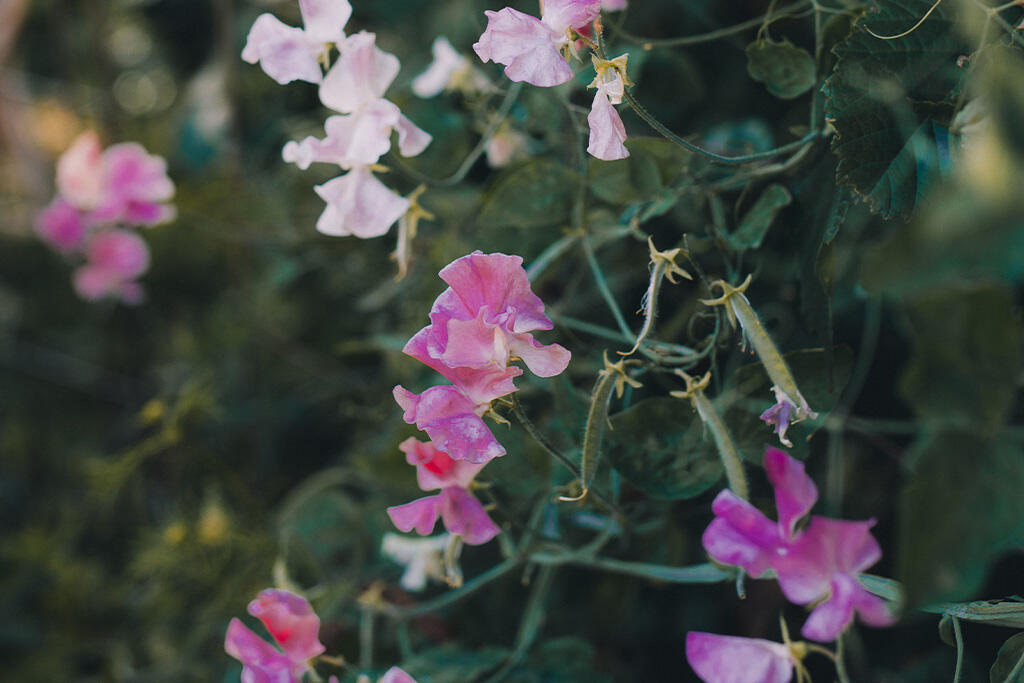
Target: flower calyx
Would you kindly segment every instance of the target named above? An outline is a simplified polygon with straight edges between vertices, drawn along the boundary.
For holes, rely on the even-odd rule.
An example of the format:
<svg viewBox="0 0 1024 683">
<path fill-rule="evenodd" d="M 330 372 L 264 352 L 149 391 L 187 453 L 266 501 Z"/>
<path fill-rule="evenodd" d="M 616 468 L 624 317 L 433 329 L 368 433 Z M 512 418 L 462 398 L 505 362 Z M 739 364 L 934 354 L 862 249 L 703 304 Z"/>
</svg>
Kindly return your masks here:
<svg viewBox="0 0 1024 683">
<path fill-rule="evenodd" d="M 635 388 L 639 388 L 643 386 L 639 381 L 629 376 L 626 372 L 626 365 L 637 365 L 641 361 L 622 359 L 615 363 L 611 363 L 608 359 L 606 350 L 603 358 L 604 362 L 604 367 L 599 374 L 603 377 L 610 375 L 617 375 L 614 379 L 615 384 L 614 389 L 617 398 L 621 398 L 627 384 L 631 387 Z"/>
<path fill-rule="evenodd" d="M 669 280 L 672 284 L 679 284 L 675 277 L 677 275 L 689 280 L 693 280 L 693 276 L 684 269 L 676 264 L 675 260 L 679 255 L 688 256 L 688 252 L 684 249 L 680 247 L 661 251 L 654 246 L 652 237 L 648 235 L 648 243 L 650 251 L 651 264 L 656 267 L 663 264 L 664 270 L 664 277 Z"/>
<path fill-rule="evenodd" d="M 596 74 L 595 78 L 587 87 L 600 89 L 617 80 L 621 84 L 619 87 L 635 85 L 627 75 L 628 54 L 623 54 L 610 60 L 600 58 L 595 55 L 591 55 Z"/>
<path fill-rule="evenodd" d="M 700 302 L 707 306 L 724 305 L 726 309 L 730 324 L 734 329 L 737 325 L 737 320 L 734 312 L 731 307 L 727 305 L 732 296 L 745 293 L 752 281 L 752 275 L 748 275 L 744 281 L 739 285 L 735 287 L 723 280 L 717 280 L 711 283 L 709 287 L 713 292 L 716 285 L 722 289 L 722 296 L 712 299 L 701 299 Z"/>
<path fill-rule="evenodd" d="M 681 370 L 676 370 L 675 373 L 686 381 L 686 390 L 681 390 L 671 391 L 669 396 L 682 399 L 694 399 L 698 393 L 702 393 L 707 387 L 710 381 L 711 375 L 710 371 L 706 372 L 703 376 L 698 379 Z"/>
</svg>

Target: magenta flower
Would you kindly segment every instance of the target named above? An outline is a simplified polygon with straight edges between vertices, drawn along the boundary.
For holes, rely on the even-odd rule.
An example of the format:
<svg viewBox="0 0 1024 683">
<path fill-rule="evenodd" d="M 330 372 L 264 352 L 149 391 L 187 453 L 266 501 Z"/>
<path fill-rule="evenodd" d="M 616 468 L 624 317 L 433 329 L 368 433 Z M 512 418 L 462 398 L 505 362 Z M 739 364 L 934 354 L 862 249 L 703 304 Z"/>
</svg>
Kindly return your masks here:
<svg viewBox="0 0 1024 683">
<path fill-rule="evenodd" d="M 332 43 L 340 43 L 345 37 L 343 29 L 352 12 L 349 0 L 299 0 L 299 6 L 303 21 L 304 29 L 287 26 L 271 14 L 265 13 L 258 17 L 251 28 L 242 55 L 243 60 L 252 64 L 259 62 L 265 73 L 282 85 L 298 79 L 318 84 L 322 78 L 320 60 Z"/>
<path fill-rule="evenodd" d="M 320 621 L 308 602 L 300 596 L 285 590 L 269 589 L 261 592 L 257 599 L 248 604 L 248 612 L 264 623 L 280 650 L 261 638 L 236 618 L 231 621 L 225 639 L 225 651 L 244 664 L 242 683 L 298 683 L 306 671 L 310 669 L 309 660 L 323 653 L 325 649 L 318 639 Z"/>
<path fill-rule="evenodd" d="M 491 540 L 500 531 L 468 488 L 483 465 L 456 460 L 430 443 L 408 438 L 399 447 L 406 455 L 407 462 L 416 467 L 418 484 L 423 491 L 441 489 L 439 494 L 422 498 L 404 505 L 389 507 L 387 511 L 396 527 L 405 533 L 415 529 L 422 536 L 430 535 L 440 517 L 449 533 L 460 535 L 467 544 L 478 545 Z"/>
<path fill-rule="evenodd" d="M 149 252 L 145 242 L 136 233 L 115 229 L 108 229 L 96 235 L 90 240 L 86 249 L 86 263 L 76 270 L 73 277 L 73 284 L 80 297 L 88 301 L 94 301 L 107 297 L 118 298 L 129 304 L 141 302 L 142 288 L 135 280 L 147 270 L 149 263 Z"/>
<path fill-rule="evenodd" d="M 603 11 L 618 11 L 626 9 L 629 0 L 602 0 L 601 5 Z"/>
<path fill-rule="evenodd" d="M 596 19 L 601 10 L 601 0 L 545 0 L 540 19 L 507 7 L 499 11 L 485 11 L 488 21 L 487 28 L 473 48 L 483 62 L 491 61 L 505 65 L 505 74 L 511 81 L 524 81 L 536 86 L 548 87 L 567 82 L 572 78 L 572 71 L 562 53 L 569 48 L 569 29 L 581 28 Z"/>
<path fill-rule="evenodd" d="M 52 203 L 37 216 L 35 228 L 38 235 L 53 248 L 63 253 L 69 253 L 77 250 L 82 246 L 86 233 L 86 226 L 83 214 L 62 197 L 58 196 Z"/>
<path fill-rule="evenodd" d="M 101 201 L 90 216 L 92 221 L 102 224 L 123 224 L 145 226 L 156 225 L 173 219 L 175 215 L 174 207 L 164 204 L 173 197 L 175 190 L 174 184 L 167 176 L 165 160 L 161 157 L 148 154 L 142 146 L 136 143 L 121 143 L 110 147 L 103 153 L 104 191 Z"/>
<path fill-rule="evenodd" d="M 717 561 L 741 567 L 753 577 L 763 576 L 769 569 L 774 570 L 780 586 L 787 599 L 797 604 L 819 603 L 801 629 L 806 638 L 827 642 L 835 639 L 850 622 L 855 612 L 869 625 L 886 626 L 893 621 L 882 600 L 866 591 L 859 583 L 858 575 L 881 559 L 881 550 L 869 531 L 874 521 L 845 521 L 813 516 L 806 530 L 797 531 L 796 523 L 810 511 L 817 499 L 817 490 L 802 464 L 780 450 L 769 448 L 765 454 L 765 469 L 774 488 L 779 520 L 773 523 L 758 510 L 728 490 L 722 491 L 711 506 L 716 516 L 703 534 L 703 544 L 709 555 Z"/>
<path fill-rule="evenodd" d="M 686 639 L 686 657 L 695 672 L 705 683 L 790 683 L 794 667 L 798 661 L 787 645 L 762 639 L 728 636 L 699 632 L 689 632 Z"/>
</svg>

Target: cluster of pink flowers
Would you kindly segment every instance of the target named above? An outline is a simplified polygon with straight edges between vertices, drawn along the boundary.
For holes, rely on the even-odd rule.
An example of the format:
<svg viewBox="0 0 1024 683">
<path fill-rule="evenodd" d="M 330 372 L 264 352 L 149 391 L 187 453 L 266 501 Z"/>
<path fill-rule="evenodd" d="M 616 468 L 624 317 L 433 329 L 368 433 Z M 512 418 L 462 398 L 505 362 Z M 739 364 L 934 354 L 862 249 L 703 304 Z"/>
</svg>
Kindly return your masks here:
<svg viewBox="0 0 1024 683">
<path fill-rule="evenodd" d="M 858 576 L 881 558 L 881 549 L 870 532 L 875 520 L 851 521 L 812 516 L 804 529 L 798 529 L 797 523 L 810 512 L 818 497 L 817 488 L 805 471 L 804 465 L 781 450 L 770 448 L 765 452 L 764 465 L 775 492 L 778 521 L 774 522 L 730 490 L 723 490 L 711 504 L 715 517 L 703 535 L 704 547 L 711 557 L 720 562 L 737 566 L 756 578 L 773 571 L 786 598 L 797 605 L 815 605 L 801 630 L 805 638 L 822 642 L 835 641 L 857 613 L 866 624 L 879 627 L 891 624 L 893 619 L 883 600 L 867 591 L 860 583 Z M 791 674 L 793 658 L 789 648 L 767 641 L 739 642 L 751 640 L 691 633 L 687 645 L 688 660 L 704 680 L 714 683 L 733 682 L 789 681 L 778 672 L 786 668 Z M 738 649 L 756 650 L 765 661 L 764 668 L 777 673 L 760 676 L 740 668 L 727 652 Z"/>
<path fill-rule="evenodd" d="M 116 144 L 104 150 L 96 133 L 88 130 L 78 137 L 58 161 L 56 174 L 57 196 L 37 217 L 36 228 L 38 235 L 54 249 L 65 255 L 82 257 L 85 261 L 74 271 L 73 282 L 77 294 L 88 302 L 110 297 L 132 304 L 140 302 L 144 292 L 137 280 L 149 267 L 149 252 L 145 242 L 130 228 L 152 226 L 174 219 L 174 207 L 166 203 L 174 196 L 174 185 L 167 175 L 165 162 L 161 157 L 149 154 L 137 143 Z"/>
<path fill-rule="evenodd" d="M 475 252 L 449 263 L 438 275 L 450 286 L 436 299 L 430 314 L 431 323 L 411 338 L 402 351 L 441 373 L 452 384 L 435 386 L 417 395 L 398 385 L 393 394 L 404 411 L 405 421 L 428 433 L 430 444 L 406 441 L 402 447 L 410 464 L 417 466 L 420 485 L 424 490 L 443 489 L 441 494 L 388 510 L 399 529 L 430 533 L 439 514 L 449 532 L 463 536 L 467 543 L 483 543 L 498 532 L 476 500 L 467 491 L 472 480 L 487 462 L 506 453 L 482 419 L 494 400 L 517 391 L 513 381 L 523 370 L 510 362 L 520 360 L 536 375 L 550 378 L 565 370 L 572 354 L 559 344 L 542 345 L 533 338 L 532 331 L 551 329 L 552 323 L 544 314 L 544 303 L 532 292 L 520 256 Z"/>
<path fill-rule="evenodd" d="M 509 79 L 542 87 L 552 87 L 572 80 L 573 72 L 566 58 L 577 53 L 576 35 L 585 35 L 602 10 L 622 10 L 626 4 L 624 0 L 547 0 L 542 4 L 541 18 L 537 18 L 507 7 L 499 11 L 485 11 L 489 24 L 473 48 L 480 59 L 505 65 L 504 72 Z M 626 60 L 624 55 L 612 60 L 593 59 L 598 74 L 590 86 L 597 90 L 588 119 L 590 130 L 588 153 L 601 160 L 614 160 L 628 157 L 629 153 L 624 144 L 626 137 L 624 125 L 613 105 L 621 103 L 625 87 L 629 82 L 625 75 Z"/>
<path fill-rule="evenodd" d="M 304 169 L 314 162 L 337 164 L 345 173 L 314 188 L 327 205 L 316 224 L 318 231 L 330 235 L 353 235 L 364 239 L 383 235 L 410 209 L 410 200 L 393 192 L 372 173 L 380 158 L 391 149 L 391 134 L 397 132 L 399 153 L 412 157 L 422 152 L 433 139 L 404 116 L 398 107 L 383 96 L 399 72 L 399 59 L 377 47 L 375 34 L 364 31 L 348 36 L 343 32 L 352 11 L 348 0 L 298 0 L 304 28 L 289 27 L 268 13 L 258 17 L 251 29 L 241 57 L 249 63 L 259 62 L 266 73 L 283 85 L 296 79 L 318 84 L 321 103 L 339 113 L 326 119 L 324 139 L 312 137 L 287 143 L 282 152 L 283 159 Z M 323 72 L 332 45 L 338 49 L 337 61 Z"/>
<path fill-rule="evenodd" d="M 230 622 L 225 639 L 225 651 L 243 663 L 241 680 L 245 683 L 300 683 L 307 672 L 312 670 L 312 660 L 324 653 L 325 648 L 319 639 L 320 620 L 306 599 L 287 590 L 267 589 L 248 605 L 248 612 L 263 623 L 276 645 L 267 642 L 236 618 Z M 391 667 L 377 683 L 415 683 L 411 676 L 398 667 Z M 331 676 L 328 683 L 337 683 L 337 677 Z"/>
</svg>

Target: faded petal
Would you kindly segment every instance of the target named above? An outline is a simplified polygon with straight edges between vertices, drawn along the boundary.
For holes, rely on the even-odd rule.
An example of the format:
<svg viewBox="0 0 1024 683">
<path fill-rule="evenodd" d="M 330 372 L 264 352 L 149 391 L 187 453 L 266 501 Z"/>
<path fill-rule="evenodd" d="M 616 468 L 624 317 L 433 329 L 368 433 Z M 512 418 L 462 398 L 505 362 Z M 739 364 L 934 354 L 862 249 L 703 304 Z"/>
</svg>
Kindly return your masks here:
<svg viewBox="0 0 1024 683">
<path fill-rule="evenodd" d="M 483 463 L 505 454 L 505 450 L 497 441 L 484 422 L 475 412 L 476 406 L 462 391 L 452 386 L 432 387 L 417 396 L 400 386 L 394 388 L 395 399 L 404 411 L 404 420 L 427 432 L 435 446 L 457 460 L 466 460 L 473 463 Z"/>
<path fill-rule="evenodd" d="M 244 664 L 242 679 L 245 683 L 298 683 L 305 666 L 297 664 L 261 638 L 236 618 L 230 622 L 225 639 L 225 652 Z"/>
<path fill-rule="evenodd" d="M 776 551 L 782 543 L 778 526 L 750 504 L 728 490 L 722 490 L 713 502 L 712 509 L 716 517 L 704 532 L 702 540 L 705 549 L 711 557 L 720 562 L 741 567 L 753 577 L 761 576 L 770 568 Z"/>
<path fill-rule="evenodd" d="M 316 225 L 318 231 L 325 234 L 339 236 L 352 235 L 362 238 L 382 236 L 405 213 L 409 205 L 409 201 L 398 195 L 374 177 L 367 168 L 358 167 L 341 176 L 314 188 L 317 193 L 327 204 Z"/>
<path fill-rule="evenodd" d="M 590 130 L 587 152 L 596 158 L 609 161 L 625 158 L 629 156 L 629 152 L 623 144 L 627 137 L 623 122 L 607 96 L 600 88 L 595 96 L 591 111 L 587 117 Z"/>
<path fill-rule="evenodd" d="M 601 9 L 601 0 L 546 0 L 543 4 L 544 10 L 542 16 L 542 21 L 553 30 L 563 34 L 569 28 L 580 28 L 597 18 Z"/>
<path fill-rule="evenodd" d="M 392 667 L 379 679 L 378 683 L 417 683 L 408 673 L 398 667 Z"/>
<path fill-rule="evenodd" d="M 436 96 L 446 89 L 456 73 L 466 67 L 464 57 L 455 50 L 445 36 L 438 36 L 432 46 L 433 60 L 425 71 L 414 79 L 412 83 L 412 91 L 421 98 L 430 98 Z"/>
<path fill-rule="evenodd" d="M 560 46 L 568 41 L 563 30 L 558 31 L 536 18 L 507 7 L 497 12 L 485 11 L 488 21 L 487 28 L 473 48 L 483 62 L 491 61 L 505 65 L 505 76 L 514 81 L 522 81 L 541 87 L 550 87 L 569 81 L 573 74 L 560 51 Z"/>
<path fill-rule="evenodd" d="M 786 433 L 791 422 L 793 421 L 792 414 L 795 409 L 794 405 L 786 399 L 780 399 L 777 403 L 767 409 L 760 415 L 760 419 L 770 425 L 774 426 L 774 431 L 779 437 L 780 442 L 787 446 L 792 446 L 792 442 L 786 437 Z"/>
<path fill-rule="evenodd" d="M 396 528 L 407 533 L 414 530 L 422 536 L 431 534 L 441 513 L 441 495 L 435 495 L 418 499 L 406 504 L 387 508 L 387 512 Z"/>
<path fill-rule="evenodd" d="M 446 453 L 436 448 L 432 443 L 419 441 L 413 437 L 409 437 L 399 445 L 399 449 L 406 455 L 407 462 L 417 468 L 418 484 L 422 490 L 427 491 L 453 486 L 467 488 L 482 468 L 484 464 L 476 464 L 462 460 L 454 460 Z"/>
<path fill-rule="evenodd" d="M 461 536 L 468 545 L 480 545 L 494 538 L 500 531 L 496 524 L 492 521 L 480 502 L 464 488 L 456 487 L 444 488 L 441 494 L 442 503 L 441 512 L 446 529 L 451 533 Z"/>
<path fill-rule="evenodd" d="M 818 492 L 813 480 L 806 474 L 804 464 L 798 461 L 779 449 L 768 448 L 764 456 L 764 463 L 767 474 L 775 490 L 775 498 L 779 522 L 786 536 L 791 539 L 794 534 L 796 523 L 809 512 L 817 500 Z"/>
<path fill-rule="evenodd" d="M 82 213 L 61 197 L 58 197 L 37 216 L 35 225 L 37 234 L 49 245 L 60 252 L 67 253 L 74 251 L 81 247 L 85 237 L 86 227 Z"/>
<path fill-rule="evenodd" d="M 266 589 L 248 605 L 248 612 L 253 616 L 260 619 L 288 657 L 294 662 L 303 663 L 325 651 L 318 638 L 320 620 L 306 599 L 290 591 L 278 589 Z"/>
<path fill-rule="evenodd" d="M 352 9 L 348 0 L 299 0 L 299 6 L 307 36 L 312 40 L 322 44 L 339 42 L 344 39 L 345 35 L 343 30 L 352 13 Z"/>
<path fill-rule="evenodd" d="M 705 683 L 790 683 L 795 660 L 786 645 L 768 640 L 729 636 L 698 632 L 689 632 L 686 639 L 686 657 L 695 672 Z"/>
<path fill-rule="evenodd" d="M 378 48 L 375 44 L 375 34 L 363 31 L 347 38 L 338 45 L 340 56 L 325 76 L 319 90 L 320 99 L 325 106 L 343 113 L 351 113 L 372 102 L 381 98 L 398 73 L 400 66 L 398 58 Z"/>
<path fill-rule="evenodd" d="M 253 64 L 259 62 L 265 73 L 279 83 L 284 84 L 297 80 L 319 83 L 324 78 L 317 58 L 324 46 L 311 39 L 302 29 L 285 25 L 270 13 L 264 13 L 258 17 L 251 28 L 241 56 L 247 62 Z"/>
<path fill-rule="evenodd" d="M 85 211 L 95 208 L 101 202 L 104 185 L 102 147 L 99 138 L 95 131 L 90 130 L 79 135 L 68 149 L 62 154 L 57 163 L 57 188 L 60 195 L 75 208 Z"/>
</svg>

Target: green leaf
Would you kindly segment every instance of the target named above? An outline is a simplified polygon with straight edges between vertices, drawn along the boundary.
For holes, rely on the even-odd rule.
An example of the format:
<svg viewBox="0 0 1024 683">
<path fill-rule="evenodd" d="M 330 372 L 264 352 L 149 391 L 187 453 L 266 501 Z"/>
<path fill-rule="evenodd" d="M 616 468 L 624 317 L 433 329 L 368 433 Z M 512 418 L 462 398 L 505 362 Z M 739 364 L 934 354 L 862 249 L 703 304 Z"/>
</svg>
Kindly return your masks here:
<svg viewBox="0 0 1024 683">
<path fill-rule="evenodd" d="M 610 418 L 611 429 L 605 434 L 605 451 L 612 466 L 633 485 L 654 498 L 671 500 L 695 497 L 712 487 L 722 478 L 722 467 L 717 451 L 711 440 L 703 438 L 703 426 L 692 410 L 688 402 L 671 398 L 659 397 L 644 400 Z"/>
<path fill-rule="evenodd" d="M 1005 436 L 982 438 L 973 432 L 945 431 L 925 435 L 914 446 L 912 459 L 915 464 L 915 475 L 901 493 L 897 577 L 904 586 L 910 605 L 960 600 L 973 594 L 982 584 L 989 563 L 1003 552 L 1024 545 L 1024 495 L 1024 455 L 1019 441 Z"/>
<path fill-rule="evenodd" d="M 633 202 L 663 199 L 663 191 L 672 186 L 687 169 L 692 155 L 677 145 L 661 138 L 629 138 L 625 144 L 631 155 L 625 159 L 613 161 L 590 160 L 589 177 L 591 190 L 597 198 L 613 204 L 625 204 Z"/>
<path fill-rule="evenodd" d="M 769 40 L 757 40 L 746 46 L 747 69 L 750 76 L 755 80 L 763 83 L 772 94 L 782 99 L 793 99 L 811 89 L 817 81 L 815 63 L 813 58 L 808 51 L 795 46 L 787 40 L 779 43 Z"/>
<path fill-rule="evenodd" d="M 772 183 L 763 190 L 754 204 L 741 220 L 735 232 L 728 237 L 729 241 L 733 248 L 739 251 L 747 249 L 756 249 L 761 246 L 763 239 L 778 213 L 792 202 L 792 195 L 785 187 L 776 183 Z"/>
<path fill-rule="evenodd" d="M 856 30 L 833 50 L 837 58 L 836 68 L 824 85 L 826 114 L 836 131 L 831 148 L 839 158 L 837 181 L 853 186 L 869 203 L 873 211 L 887 217 L 910 214 L 936 174 L 938 166 L 934 124 L 947 125 L 964 71 L 956 66 L 958 56 L 972 52 L 957 31 L 956 3 L 943 3 L 912 33 L 897 40 L 881 40 L 862 30 Z M 883 0 L 859 22 L 881 35 L 899 34 L 916 23 L 932 5 L 932 0 Z"/>
<path fill-rule="evenodd" d="M 433 683 L 463 683 L 474 680 L 498 668 L 508 657 L 509 651 L 501 648 L 487 647 L 471 651 L 454 644 L 445 644 L 420 652 L 415 658 L 402 662 L 402 668 L 417 680 Z"/>
<path fill-rule="evenodd" d="M 1024 629 L 1024 599 L 1015 596 L 1010 598 L 969 602 L 970 603 L 941 603 L 922 607 L 923 611 L 942 614 L 946 617 L 956 617 L 957 619 L 995 626 Z"/>
<path fill-rule="evenodd" d="M 572 205 L 580 179 L 576 173 L 558 163 L 544 159 L 532 159 L 505 169 L 499 174 L 484 195 L 478 222 L 491 228 L 514 227 L 530 228 L 548 226 L 566 222 L 570 218 Z"/>
<path fill-rule="evenodd" d="M 941 290 L 932 292 L 912 302 L 909 311 L 913 334 L 913 353 L 900 381 L 901 392 L 919 415 L 946 423 L 955 423 L 991 431 L 1003 424 L 1015 394 L 1018 375 L 1024 365 L 1021 349 L 1024 336 L 1012 292 L 996 285 L 967 290 Z"/>
<path fill-rule="evenodd" d="M 997 657 L 990 670 L 989 683 L 1024 683 L 1024 633 L 1019 633 L 1006 640 L 1000 648 Z"/>
</svg>

